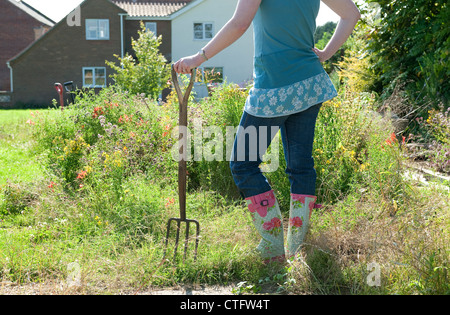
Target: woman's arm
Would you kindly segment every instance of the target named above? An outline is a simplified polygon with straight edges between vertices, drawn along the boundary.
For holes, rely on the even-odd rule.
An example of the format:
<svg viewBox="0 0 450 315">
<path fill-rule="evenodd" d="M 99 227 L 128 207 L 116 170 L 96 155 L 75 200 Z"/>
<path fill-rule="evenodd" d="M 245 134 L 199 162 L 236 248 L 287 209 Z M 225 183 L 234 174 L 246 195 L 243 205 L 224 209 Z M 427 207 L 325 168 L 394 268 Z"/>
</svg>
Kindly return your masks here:
<svg viewBox="0 0 450 315">
<path fill-rule="evenodd" d="M 244 34 L 250 26 L 262 0 L 239 0 L 234 15 L 225 25 L 203 49 L 205 56 L 209 59 L 213 57 L 220 52 L 232 44 Z M 206 60 L 202 54 L 198 53 L 197 54 L 187 57 L 182 58 L 174 64 L 174 68 L 177 73 L 190 73 L 190 70 L 199 66 Z"/>
<path fill-rule="evenodd" d="M 331 39 L 324 49 L 320 50 L 314 47 L 313 50 L 317 55 L 322 63 L 323 62 L 331 58 L 339 49 L 346 41 L 353 31 L 356 24 L 360 18 L 360 13 L 358 9 L 352 0 L 322 0 L 326 5 L 340 17 L 340 20 L 336 29 Z"/>
</svg>

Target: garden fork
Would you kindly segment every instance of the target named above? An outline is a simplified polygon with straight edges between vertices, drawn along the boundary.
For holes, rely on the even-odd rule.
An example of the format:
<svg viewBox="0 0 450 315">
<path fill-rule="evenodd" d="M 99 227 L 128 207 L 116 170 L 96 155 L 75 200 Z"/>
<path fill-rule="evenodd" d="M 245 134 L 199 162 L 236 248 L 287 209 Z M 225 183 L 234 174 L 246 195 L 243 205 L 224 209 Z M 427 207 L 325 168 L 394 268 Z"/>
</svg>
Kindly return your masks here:
<svg viewBox="0 0 450 315">
<path fill-rule="evenodd" d="M 179 135 L 180 147 L 179 152 L 178 183 L 179 202 L 180 210 L 180 218 L 169 218 L 167 225 L 167 229 L 163 259 L 165 259 L 170 231 L 170 229 L 172 222 L 176 222 L 176 236 L 174 254 L 174 259 L 175 261 L 180 235 L 180 228 L 182 222 L 186 223 L 185 237 L 184 260 L 186 256 L 189 238 L 189 227 L 191 223 L 194 223 L 196 227 L 196 235 L 194 255 L 194 260 L 196 260 L 199 240 L 200 226 L 198 220 L 186 219 L 186 177 L 187 173 L 186 162 L 186 158 L 189 153 L 185 152 L 187 147 L 187 135 L 182 135 L 182 128 L 187 128 L 187 107 L 189 96 L 194 84 L 195 79 L 196 69 L 192 69 L 191 74 L 190 82 L 183 96 L 178 81 L 177 74 L 172 65 L 172 81 L 178 97 L 179 103 Z"/>
</svg>

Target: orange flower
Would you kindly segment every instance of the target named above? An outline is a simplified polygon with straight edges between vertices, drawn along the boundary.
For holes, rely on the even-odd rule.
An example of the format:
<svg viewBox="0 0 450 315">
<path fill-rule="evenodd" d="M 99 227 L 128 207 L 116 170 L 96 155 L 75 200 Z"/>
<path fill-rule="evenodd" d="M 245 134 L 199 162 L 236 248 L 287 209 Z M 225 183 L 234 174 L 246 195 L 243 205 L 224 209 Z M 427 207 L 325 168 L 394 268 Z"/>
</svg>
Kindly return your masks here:
<svg viewBox="0 0 450 315">
<path fill-rule="evenodd" d="M 86 177 L 87 173 L 87 172 L 83 170 L 84 171 L 82 171 L 78 174 L 77 179 L 84 179 Z"/>
<path fill-rule="evenodd" d="M 171 199 L 167 198 L 165 199 L 169 201 L 165 204 L 165 206 L 166 208 L 170 206 L 171 203 L 172 205 L 175 201 L 174 198 L 169 198 Z"/>
<path fill-rule="evenodd" d="M 103 109 L 102 107 L 95 107 L 92 116 L 94 119 L 98 117 L 99 116 L 104 114 Z"/>
<path fill-rule="evenodd" d="M 128 115 L 124 115 L 119 118 L 119 123 L 129 122 L 133 120 L 132 119 L 133 115 L 129 116 Z"/>
<path fill-rule="evenodd" d="M 391 140 L 393 143 L 396 139 L 396 137 L 395 133 L 392 133 L 391 136 Z"/>
</svg>

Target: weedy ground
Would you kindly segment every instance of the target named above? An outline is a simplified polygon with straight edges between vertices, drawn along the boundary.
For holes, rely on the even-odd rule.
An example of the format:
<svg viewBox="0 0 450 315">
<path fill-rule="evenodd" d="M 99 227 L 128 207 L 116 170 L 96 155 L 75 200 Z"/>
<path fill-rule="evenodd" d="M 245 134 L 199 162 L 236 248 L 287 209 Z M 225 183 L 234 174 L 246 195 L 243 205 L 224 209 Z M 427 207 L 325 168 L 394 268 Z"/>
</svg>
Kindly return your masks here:
<svg viewBox="0 0 450 315">
<path fill-rule="evenodd" d="M 179 215 L 176 176 L 177 168 L 170 149 L 176 144 L 177 107 L 172 96 L 162 107 L 140 96 L 132 96 L 112 88 L 97 95 L 87 94 L 78 97 L 76 103 L 62 112 L 58 109 L 0 111 L 0 293 L 5 294 L 142 294 L 160 292 L 161 288 L 237 294 L 259 293 L 288 294 L 450 294 L 448 276 L 449 256 L 449 183 L 423 183 L 406 176 L 405 139 L 393 134 L 392 126 L 372 110 L 372 96 L 344 92 L 334 100 L 323 105 L 317 125 L 314 154 L 318 176 L 318 199 L 324 206 L 313 213 L 311 227 L 305 245 L 297 258 L 284 264 L 264 265 L 254 249 L 259 241 L 244 204 L 235 190 L 226 161 L 192 161 L 188 166 L 187 215 L 200 221 L 201 235 L 197 261 L 193 262 L 193 239 L 185 262 L 180 255 L 175 259 L 162 260 L 167 219 Z M 228 84 L 216 90 L 210 98 L 190 105 L 190 120 L 199 119 L 204 126 L 216 126 L 225 133 L 225 126 L 237 126 L 247 92 Z M 266 175 L 276 191 L 284 216 L 289 212 L 289 185 L 283 169 L 284 157 L 281 149 L 279 169 Z M 208 291 L 209 288 L 227 288 L 221 291 Z M 174 249 L 172 236 L 169 250 Z"/>
</svg>

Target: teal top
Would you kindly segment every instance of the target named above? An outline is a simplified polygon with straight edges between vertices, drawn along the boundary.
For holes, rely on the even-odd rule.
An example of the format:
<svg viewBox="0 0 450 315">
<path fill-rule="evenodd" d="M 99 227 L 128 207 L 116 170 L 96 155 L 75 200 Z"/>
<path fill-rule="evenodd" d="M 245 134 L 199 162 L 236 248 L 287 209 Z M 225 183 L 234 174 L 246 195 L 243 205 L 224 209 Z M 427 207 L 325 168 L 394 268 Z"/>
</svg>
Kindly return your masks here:
<svg viewBox="0 0 450 315">
<path fill-rule="evenodd" d="M 305 110 L 312 106 L 323 102 L 335 97 L 337 93 L 329 77 L 323 68 L 317 56 L 313 51 L 316 25 L 315 21 L 320 7 L 320 0 L 262 0 L 253 22 L 254 36 L 254 85 L 251 89 L 245 105 L 245 111 L 254 116 L 261 117 L 274 117 L 288 115 Z"/>
</svg>

